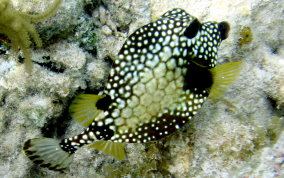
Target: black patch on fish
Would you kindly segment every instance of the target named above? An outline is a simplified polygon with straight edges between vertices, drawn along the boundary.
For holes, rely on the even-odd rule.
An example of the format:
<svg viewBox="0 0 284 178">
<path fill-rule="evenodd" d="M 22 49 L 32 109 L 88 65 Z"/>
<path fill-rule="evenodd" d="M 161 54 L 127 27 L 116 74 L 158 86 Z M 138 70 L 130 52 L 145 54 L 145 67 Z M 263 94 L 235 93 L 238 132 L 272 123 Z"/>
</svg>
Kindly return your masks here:
<svg viewBox="0 0 284 178">
<path fill-rule="evenodd" d="M 196 19 L 186 28 L 186 29 L 184 33 L 185 36 L 191 39 L 191 38 L 195 37 L 200 29 L 201 25 L 199 21 Z"/>
<path fill-rule="evenodd" d="M 32 155 L 36 153 L 36 151 L 31 151 L 25 150 L 25 153 L 28 155 Z"/>
<path fill-rule="evenodd" d="M 32 160 L 39 158 L 39 156 L 35 155 L 34 156 L 30 156 L 28 157 Z"/>
<path fill-rule="evenodd" d="M 49 169 L 57 171 L 59 170 L 58 167 L 58 165 L 51 167 L 49 167 Z"/>
<path fill-rule="evenodd" d="M 75 147 L 71 145 L 71 142 L 78 142 L 80 141 L 74 140 L 70 141 L 69 139 L 67 143 L 63 142 L 65 141 L 63 139 L 60 143 L 61 149 L 65 151 L 66 152 L 71 153 L 69 154 L 73 154 L 77 151 L 77 147 L 76 149 Z"/>
<path fill-rule="evenodd" d="M 45 161 L 41 160 L 37 160 L 33 161 L 35 164 L 41 164 Z M 30 159 L 32 158 L 30 157 L 29 157 Z"/>
<path fill-rule="evenodd" d="M 24 144 L 23 148 L 24 150 L 28 150 L 31 145 L 31 139 L 27 140 Z"/>
<path fill-rule="evenodd" d="M 211 72 L 206 68 L 201 67 L 193 63 L 191 63 L 188 68 L 187 71 L 185 78 L 184 85 L 184 90 L 190 89 L 192 92 L 196 88 L 200 90 L 203 90 L 211 87 L 213 83 L 213 80 Z"/>
<path fill-rule="evenodd" d="M 105 111 L 108 110 L 109 107 L 112 102 L 112 100 L 110 96 L 108 95 L 105 96 L 105 97 L 99 100 L 96 104 L 96 106 L 97 108 Z"/>
<path fill-rule="evenodd" d="M 93 131 L 94 133 L 98 132 L 101 134 L 97 135 L 96 134 L 96 138 L 100 140 L 108 140 L 114 135 L 114 131 L 109 128 L 109 126 L 108 126 L 102 125 L 104 126 L 93 126 L 89 127 L 90 131 Z"/>
<path fill-rule="evenodd" d="M 228 34 L 230 30 L 230 27 L 228 23 L 226 22 L 221 22 L 218 24 L 218 28 L 221 34 L 221 39 L 224 40 L 228 37 Z"/>
<path fill-rule="evenodd" d="M 64 173 L 64 172 L 66 168 L 64 168 L 58 169 L 58 168 L 54 171 L 60 171 L 58 172 Z"/>
<path fill-rule="evenodd" d="M 51 166 L 50 168 L 51 164 L 49 163 L 45 164 L 41 164 L 40 166 L 42 167 L 46 167 L 52 170 L 53 170 Z"/>
</svg>

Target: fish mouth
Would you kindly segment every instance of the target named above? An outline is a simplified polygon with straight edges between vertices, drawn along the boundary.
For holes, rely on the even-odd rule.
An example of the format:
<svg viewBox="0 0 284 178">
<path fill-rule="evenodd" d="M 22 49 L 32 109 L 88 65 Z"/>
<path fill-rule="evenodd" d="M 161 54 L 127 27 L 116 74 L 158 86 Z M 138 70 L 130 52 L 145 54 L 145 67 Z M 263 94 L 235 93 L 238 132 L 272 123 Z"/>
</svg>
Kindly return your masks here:
<svg viewBox="0 0 284 178">
<path fill-rule="evenodd" d="M 210 60 L 211 62 L 212 60 L 211 58 L 208 59 L 195 57 L 190 60 L 190 61 L 194 63 L 196 65 L 202 68 L 212 68 Z M 214 60 L 216 59 L 212 59 Z"/>
</svg>

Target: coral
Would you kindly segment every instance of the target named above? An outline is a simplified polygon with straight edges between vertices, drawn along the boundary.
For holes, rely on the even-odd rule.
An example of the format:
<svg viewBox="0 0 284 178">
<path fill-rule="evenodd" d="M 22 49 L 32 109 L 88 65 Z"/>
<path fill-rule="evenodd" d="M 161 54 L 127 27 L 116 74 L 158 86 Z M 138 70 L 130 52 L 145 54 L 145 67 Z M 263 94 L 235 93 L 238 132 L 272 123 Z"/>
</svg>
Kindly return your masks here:
<svg viewBox="0 0 284 178">
<path fill-rule="evenodd" d="M 12 6 L 10 0 L 0 0 L 0 33 L 5 35 L 11 42 L 12 49 L 16 51 L 19 47 L 20 48 L 25 58 L 25 67 L 27 72 L 31 74 L 32 68 L 32 58 L 30 49 L 31 47 L 31 40 L 32 38 L 38 48 L 42 46 L 42 42 L 37 32 L 33 23 L 42 21 L 48 18 L 54 14 L 58 8 L 62 0 L 55 0 L 51 6 L 44 12 L 40 14 L 36 15 L 31 15 L 15 10 Z"/>
<path fill-rule="evenodd" d="M 79 21 L 79 23 L 76 27 L 76 33 L 75 37 L 77 42 L 79 42 L 81 47 L 95 55 L 96 52 L 96 42 L 97 42 L 99 38 L 93 24 L 93 21 L 88 18 L 82 17 L 81 17 Z"/>
<path fill-rule="evenodd" d="M 104 166 L 103 169 L 104 172 L 107 172 L 108 176 L 109 177 L 113 178 L 118 177 L 130 177 L 128 176 L 135 177 L 170 177 L 170 174 L 161 166 L 162 164 L 162 159 L 156 144 L 150 143 L 149 143 L 145 145 L 145 151 L 140 154 L 139 159 L 132 160 L 128 161 L 118 162 Z M 128 153 L 131 154 L 135 154 L 133 153 Z"/>
<path fill-rule="evenodd" d="M 136 177 L 240 177 L 283 177 L 284 144 L 283 117 L 277 108 L 283 106 L 284 96 L 284 44 L 283 2 L 277 1 L 269 1 L 257 0 L 248 1 L 238 0 L 234 1 L 216 0 L 193 1 L 175 0 L 104 0 L 97 8 L 90 7 L 92 12 L 85 14 L 83 0 L 65 0 L 56 17 L 39 24 L 37 30 L 45 44 L 54 43 L 44 48 L 32 51 L 34 62 L 43 63 L 48 63 L 52 66 L 65 67 L 63 72 L 55 72 L 46 66 L 34 65 L 33 70 L 38 75 L 31 75 L 27 81 L 27 74 L 23 74 L 23 67 L 17 67 L 13 55 L 5 54 L 7 49 L 0 47 L 0 167 L 0 177 L 109 177 L 113 176 Z M 108 64 L 104 63 L 105 56 L 109 56 L 114 59 L 128 35 L 138 28 L 150 22 L 150 16 L 159 16 L 173 7 L 183 8 L 203 21 L 228 21 L 231 26 L 231 32 L 227 40 L 220 46 L 219 55 L 219 63 L 237 60 L 241 60 L 245 62 L 244 68 L 240 78 L 223 96 L 226 100 L 212 100 L 208 99 L 191 123 L 178 132 L 162 141 L 150 145 L 140 144 L 126 144 L 127 160 L 117 161 L 94 149 L 81 148 L 75 156 L 74 162 L 64 174 L 40 168 L 32 163 L 22 152 L 22 147 L 25 140 L 32 138 L 45 136 L 55 138 L 68 137 L 80 132 L 84 129 L 69 119 L 65 111 L 75 94 L 102 88 L 109 72 Z M 12 0 L 19 2 L 14 5 L 27 13 L 31 9 L 45 9 L 48 0 Z M 243 27 L 250 27 L 253 32 L 253 42 L 239 46 L 240 33 Z M 91 44 L 93 37 L 98 39 L 95 45 Z M 273 106 L 268 98 L 272 98 L 276 102 Z M 97 53 L 88 54 L 93 48 Z M 29 6 L 23 2 L 28 2 L 35 6 Z M 53 42 L 54 36 L 59 37 Z"/>
</svg>

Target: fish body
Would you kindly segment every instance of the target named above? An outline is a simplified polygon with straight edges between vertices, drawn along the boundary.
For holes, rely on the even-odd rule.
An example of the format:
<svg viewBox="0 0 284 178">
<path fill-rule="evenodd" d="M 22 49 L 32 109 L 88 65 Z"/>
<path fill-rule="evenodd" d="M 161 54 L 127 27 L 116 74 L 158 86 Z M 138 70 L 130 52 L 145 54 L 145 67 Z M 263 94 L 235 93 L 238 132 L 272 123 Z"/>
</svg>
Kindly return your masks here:
<svg viewBox="0 0 284 178">
<path fill-rule="evenodd" d="M 96 148 L 118 159 L 123 159 L 125 156 L 122 143 L 143 143 L 158 140 L 174 132 L 185 124 L 195 115 L 209 95 L 210 91 L 216 94 L 221 93 L 224 87 L 234 80 L 239 67 L 239 63 L 228 65 L 222 68 L 216 67 L 218 46 L 228 36 L 229 26 L 227 22 L 216 23 L 212 22 L 200 23 L 197 18 L 180 9 L 174 9 L 167 12 L 156 21 L 148 24 L 135 31 L 126 41 L 119 52 L 118 57 L 114 60 L 108 81 L 102 95 L 81 94 L 74 100 L 69 109 L 73 119 L 88 128 L 79 135 L 69 138 L 63 139 L 60 143 L 52 144 L 58 150 L 57 156 L 61 154 L 67 161 L 55 161 L 43 155 L 46 150 L 38 150 L 40 146 L 51 144 L 50 138 L 42 138 L 29 140 L 24 144 L 24 149 L 28 157 L 42 166 L 55 170 L 62 170 L 71 162 L 71 158 L 78 148 L 86 144 L 93 144 L 89 147 Z M 219 75 L 219 69 L 223 69 L 222 76 Z M 226 78 L 227 83 L 221 79 Z"/>
</svg>

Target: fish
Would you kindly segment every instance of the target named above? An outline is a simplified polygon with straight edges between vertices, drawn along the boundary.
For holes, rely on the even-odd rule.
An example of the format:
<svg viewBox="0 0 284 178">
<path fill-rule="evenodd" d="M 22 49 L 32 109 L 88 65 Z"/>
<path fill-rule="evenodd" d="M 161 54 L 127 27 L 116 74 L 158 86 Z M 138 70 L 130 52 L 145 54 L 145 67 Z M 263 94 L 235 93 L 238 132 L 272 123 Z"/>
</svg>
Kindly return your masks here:
<svg viewBox="0 0 284 178">
<path fill-rule="evenodd" d="M 72 102 L 69 108 L 70 115 L 76 122 L 87 128 L 80 134 L 60 141 L 52 138 L 36 138 L 27 140 L 24 144 L 23 149 L 28 158 L 40 166 L 57 171 L 64 171 L 72 162 L 74 154 L 81 146 L 88 145 L 88 148 L 95 148 L 119 160 L 125 159 L 124 143 L 143 143 L 160 140 L 173 133 L 189 122 L 202 106 L 208 97 L 216 98 L 225 92 L 229 85 L 236 80 L 240 72 L 242 61 L 228 63 L 217 66 L 217 58 L 218 48 L 223 40 L 228 37 L 230 27 L 228 22 L 206 22 L 202 23 L 195 17 L 189 14 L 184 9 L 176 8 L 165 13 L 155 21 L 141 27 L 128 37 L 113 62 L 104 90 L 98 94 L 79 94 Z"/>
</svg>

